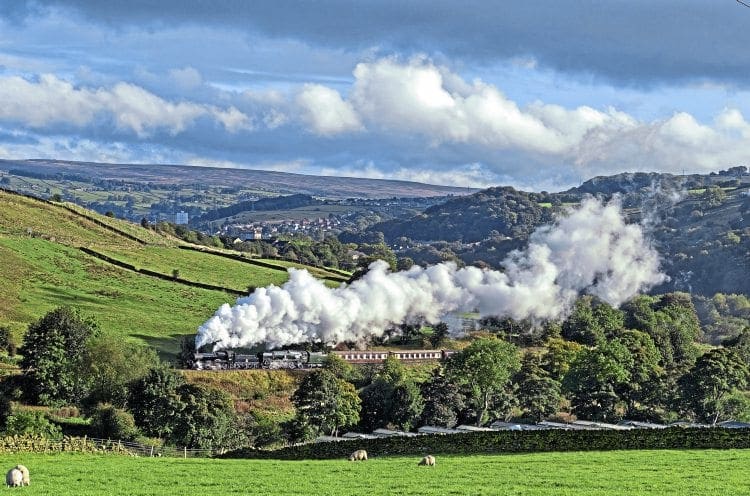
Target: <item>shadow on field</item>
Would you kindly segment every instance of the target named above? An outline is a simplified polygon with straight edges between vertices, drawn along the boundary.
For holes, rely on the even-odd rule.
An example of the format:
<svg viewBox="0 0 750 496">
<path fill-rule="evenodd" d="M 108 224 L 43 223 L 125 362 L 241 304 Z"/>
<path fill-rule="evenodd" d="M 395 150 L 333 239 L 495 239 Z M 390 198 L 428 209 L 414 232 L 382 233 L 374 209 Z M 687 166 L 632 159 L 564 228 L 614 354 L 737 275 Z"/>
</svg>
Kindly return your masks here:
<svg viewBox="0 0 750 496">
<path fill-rule="evenodd" d="M 187 334 L 175 334 L 165 337 L 158 337 L 140 334 L 132 334 L 133 337 L 142 340 L 151 347 L 155 349 L 159 357 L 162 361 L 171 362 L 175 361 L 179 352 L 181 339 L 186 336 L 191 338 L 195 336 L 195 333 L 191 333 Z"/>
</svg>

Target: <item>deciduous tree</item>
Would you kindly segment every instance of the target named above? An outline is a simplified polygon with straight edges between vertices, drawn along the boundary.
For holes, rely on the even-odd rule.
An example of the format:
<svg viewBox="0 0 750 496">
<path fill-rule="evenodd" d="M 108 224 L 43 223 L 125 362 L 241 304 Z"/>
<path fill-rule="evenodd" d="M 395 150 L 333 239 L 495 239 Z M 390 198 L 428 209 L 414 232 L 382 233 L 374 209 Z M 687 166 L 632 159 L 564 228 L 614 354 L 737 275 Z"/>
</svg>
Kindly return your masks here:
<svg viewBox="0 0 750 496">
<path fill-rule="evenodd" d="M 451 356 L 446 368 L 446 373 L 451 380 L 462 386 L 465 390 L 468 404 L 474 410 L 476 425 L 482 425 L 488 412 L 498 401 L 502 400 L 503 393 L 511 376 L 521 367 L 517 348 L 513 345 L 495 338 L 483 338 L 475 341 L 467 347 Z"/>
<path fill-rule="evenodd" d="M 98 327 L 92 319 L 83 317 L 69 307 L 60 307 L 49 312 L 39 320 L 30 325 L 20 351 L 23 356 L 21 367 L 26 370 L 29 386 L 28 390 L 33 400 L 43 404 L 65 403 L 78 404 L 86 394 L 88 386 L 85 376 L 80 373 L 85 357 L 89 340 L 98 334 Z"/>
</svg>

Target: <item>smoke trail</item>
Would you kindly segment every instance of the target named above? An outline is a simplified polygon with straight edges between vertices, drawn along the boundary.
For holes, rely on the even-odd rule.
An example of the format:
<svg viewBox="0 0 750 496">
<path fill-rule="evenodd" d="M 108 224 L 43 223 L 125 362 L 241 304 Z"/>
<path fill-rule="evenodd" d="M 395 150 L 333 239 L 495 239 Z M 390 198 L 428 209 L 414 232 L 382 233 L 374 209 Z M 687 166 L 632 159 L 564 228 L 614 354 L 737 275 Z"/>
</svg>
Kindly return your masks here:
<svg viewBox="0 0 750 496">
<path fill-rule="evenodd" d="M 290 269 L 290 280 L 280 287 L 270 285 L 238 300 L 234 306 L 222 305 L 211 318 L 198 329 L 196 347 L 215 342 L 215 348 L 250 346 L 261 343 L 274 347 L 312 341 L 334 344 L 344 341 L 363 342 L 374 336 L 380 336 L 392 325 L 421 319 L 434 324 L 446 313 L 477 310 L 483 315 L 507 316 L 514 318 L 552 319 L 563 317 L 577 296 L 583 292 L 592 294 L 616 307 L 637 293 L 663 281 L 665 277 L 659 270 L 659 254 L 647 244 L 640 226 L 623 222 L 619 200 L 604 204 L 595 199 L 587 199 L 574 211 L 552 225 L 543 227 L 533 233 L 525 250 L 512 252 L 504 262 L 505 272 L 486 270 L 470 267 L 459 269 L 450 262 L 423 268 L 416 266 L 407 271 L 390 273 L 385 262 L 374 262 L 365 276 L 349 285 L 331 289 L 305 271 Z"/>
</svg>

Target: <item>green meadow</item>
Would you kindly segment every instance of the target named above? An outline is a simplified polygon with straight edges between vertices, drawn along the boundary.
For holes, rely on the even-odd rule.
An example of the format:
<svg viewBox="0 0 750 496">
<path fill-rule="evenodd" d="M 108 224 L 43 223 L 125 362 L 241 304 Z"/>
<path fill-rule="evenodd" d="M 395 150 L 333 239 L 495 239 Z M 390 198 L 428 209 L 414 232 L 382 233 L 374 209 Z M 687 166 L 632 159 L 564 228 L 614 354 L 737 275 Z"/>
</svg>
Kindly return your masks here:
<svg viewBox="0 0 750 496">
<path fill-rule="evenodd" d="M 86 247 L 141 269 L 148 269 L 170 276 L 177 270 L 181 279 L 244 291 L 251 287 L 283 284 L 288 278 L 285 262 L 279 263 L 277 268 L 262 267 L 215 255 L 176 248 L 183 242 L 130 223 L 67 205 L 82 215 L 71 212 L 62 206 L 0 191 L 0 288 L 0 326 L 10 327 L 19 341 L 29 324 L 57 306 L 69 305 L 96 319 L 103 331 L 153 346 L 162 356 L 172 358 L 178 350 L 180 337 L 195 334 L 198 326 L 207 320 L 224 303 L 234 303 L 236 296 L 222 291 L 205 290 L 123 269 L 83 253 L 78 247 Z M 96 223 L 102 223 L 149 243 L 143 245 Z M 314 276 L 323 277 L 336 275 L 320 269 L 311 269 Z M 337 282 L 326 280 L 328 286 L 337 286 Z"/>
<path fill-rule="evenodd" d="M 744 470 L 750 460 L 750 450 L 692 451 L 630 451 L 527 454 L 459 457 L 437 455 L 437 467 L 417 467 L 418 457 L 372 458 L 366 462 L 306 460 L 302 461 L 140 458 L 111 455 L 86 455 L 63 453 L 55 455 L 27 454 L 0 454 L 0 467 L 7 469 L 21 462 L 30 469 L 32 485 L 17 491 L 30 495 L 244 495 L 406 495 L 564 495 L 598 496 L 637 495 L 750 495 L 750 475 Z"/>
</svg>

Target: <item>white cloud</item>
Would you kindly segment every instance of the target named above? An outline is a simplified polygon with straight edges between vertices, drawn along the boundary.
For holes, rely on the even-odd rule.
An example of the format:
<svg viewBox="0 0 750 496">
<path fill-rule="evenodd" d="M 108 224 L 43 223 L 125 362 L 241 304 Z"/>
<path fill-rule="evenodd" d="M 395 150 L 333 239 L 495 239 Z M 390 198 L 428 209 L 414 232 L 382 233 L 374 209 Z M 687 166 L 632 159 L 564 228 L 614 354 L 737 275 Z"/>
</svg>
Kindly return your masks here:
<svg viewBox="0 0 750 496">
<path fill-rule="evenodd" d="M 303 113 L 303 118 L 315 133 L 324 136 L 350 132 L 362 131 L 362 125 L 357 115 L 349 102 L 344 101 L 338 92 L 330 88 L 317 84 L 305 84 L 302 90 L 298 93 L 296 101 Z"/>
<path fill-rule="evenodd" d="M 180 89 L 184 91 L 188 91 L 199 87 L 203 82 L 202 76 L 198 70 L 190 66 L 179 69 L 173 69 L 169 71 L 169 77 L 178 87 Z"/>
<path fill-rule="evenodd" d="M 475 163 L 452 167 L 448 170 L 442 170 L 402 167 L 392 170 L 379 169 L 372 161 L 355 166 L 340 168 L 324 167 L 318 172 L 322 175 L 360 177 L 374 179 L 385 179 L 411 181 L 429 184 L 479 188 L 484 188 L 501 184 L 500 178 L 486 167 L 479 163 Z"/>
<path fill-rule="evenodd" d="M 215 106 L 186 102 L 169 102 L 138 86 L 121 81 L 110 88 L 93 88 L 78 87 L 53 75 L 40 75 L 38 81 L 31 81 L 16 76 L 0 77 L 0 119 L 20 122 L 32 128 L 38 129 L 57 124 L 63 124 L 81 127 L 91 124 L 98 116 L 106 116 L 112 119 L 118 129 L 134 132 L 140 137 L 148 136 L 153 130 L 162 129 L 174 135 L 182 132 L 199 118 L 208 117 L 222 124 L 230 133 L 249 127 L 249 118 L 233 107 L 223 109 Z"/>
<path fill-rule="evenodd" d="M 348 101 L 340 100 L 337 92 L 330 90 L 339 105 L 349 105 L 355 116 L 368 130 L 377 131 L 383 136 L 402 136 L 421 137 L 427 147 L 460 146 L 465 162 L 481 162 L 493 166 L 492 155 L 504 151 L 528 154 L 551 167 L 561 164 L 578 167 L 582 176 L 636 170 L 657 170 L 670 172 L 715 170 L 736 163 L 750 161 L 750 125 L 738 109 L 724 109 L 711 124 L 701 123 L 688 112 L 678 112 L 666 118 L 645 122 L 612 107 L 600 110 L 587 106 L 572 108 L 536 101 L 522 108 L 496 87 L 479 80 L 468 82 L 455 73 L 436 65 L 423 56 L 404 62 L 392 57 L 358 64 L 354 70 L 355 81 Z M 345 131 L 329 125 L 326 135 Z M 430 171 L 413 172 L 415 176 L 430 177 Z M 323 88 L 316 85 L 316 91 L 323 92 Z M 498 164 L 497 173 L 504 172 Z M 388 177 L 395 177 L 395 170 Z"/>
</svg>

